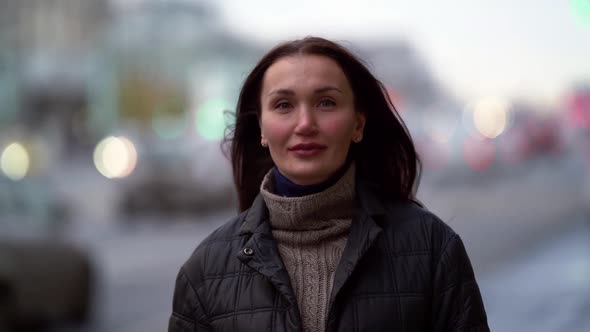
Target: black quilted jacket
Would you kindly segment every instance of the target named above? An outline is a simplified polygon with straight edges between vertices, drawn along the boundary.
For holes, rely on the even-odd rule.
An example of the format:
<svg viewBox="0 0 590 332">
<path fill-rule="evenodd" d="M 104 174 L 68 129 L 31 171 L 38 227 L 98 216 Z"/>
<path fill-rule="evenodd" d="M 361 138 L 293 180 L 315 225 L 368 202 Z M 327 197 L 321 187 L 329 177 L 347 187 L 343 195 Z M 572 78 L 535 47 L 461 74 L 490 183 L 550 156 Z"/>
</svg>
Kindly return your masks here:
<svg viewBox="0 0 590 332">
<path fill-rule="evenodd" d="M 330 301 L 326 331 L 489 331 L 485 310 L 469 259 L 459 236 L 448 226 L 431 213 L 412 203 L 383 202 L 370 186 L 357 180 L 357 207 L 346 246 L 336 273 Z M 272 235 L 265 204 L 259 195 L 251 208 L 218 229 L 202 242 L 180 270 L 176 282 L 172 311 L 168 332 L 208 331 L 300 331 L 302 326 L 294 292 Z"/>
</svg>

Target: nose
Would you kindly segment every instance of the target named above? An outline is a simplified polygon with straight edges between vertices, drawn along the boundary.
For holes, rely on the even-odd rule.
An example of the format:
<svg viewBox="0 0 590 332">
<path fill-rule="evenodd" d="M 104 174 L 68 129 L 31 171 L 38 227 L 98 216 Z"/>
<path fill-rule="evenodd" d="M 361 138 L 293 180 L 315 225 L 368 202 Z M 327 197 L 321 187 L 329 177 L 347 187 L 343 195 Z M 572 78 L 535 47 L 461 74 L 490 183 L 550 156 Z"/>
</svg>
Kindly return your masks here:
<svg viewBox="0 0 590 332">
<path fill-rule="evenodd" d="M 295 133 L 299 135 L 305 136 L 309 136 L 317 133 L 318 128 L 317 127 L 316 118 L 312 108 L 304 106 L 299 109 L 297 119 L 297 123 L 295 129 Z"/>
</svg>

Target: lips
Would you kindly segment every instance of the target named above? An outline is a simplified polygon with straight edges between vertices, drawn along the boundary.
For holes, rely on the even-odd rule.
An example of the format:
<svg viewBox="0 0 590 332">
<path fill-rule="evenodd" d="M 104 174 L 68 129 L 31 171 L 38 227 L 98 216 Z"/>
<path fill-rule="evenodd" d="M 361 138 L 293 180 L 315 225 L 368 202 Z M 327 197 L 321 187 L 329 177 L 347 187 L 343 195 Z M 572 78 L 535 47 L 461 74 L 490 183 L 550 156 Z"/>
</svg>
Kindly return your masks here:
<svg viewBox="0 0 590 332">
<path fill-rule="evenodd" d="M 288 149 L 290 153 L 292 153 L 295 157 L 304 159 L 313 158 L 323 153 L 327 147 L 327 146 L 321 144 L 315 143 L 302 143 L 294 146 Z"/>
<path fill-rule="evenodd" d="M 326 146 L 321 144 L 315 143 L 300 143 L 288 149 L 291 151 L 305 151 L 318 150 L 322 150 L 326 148 Z"/>
</svg>

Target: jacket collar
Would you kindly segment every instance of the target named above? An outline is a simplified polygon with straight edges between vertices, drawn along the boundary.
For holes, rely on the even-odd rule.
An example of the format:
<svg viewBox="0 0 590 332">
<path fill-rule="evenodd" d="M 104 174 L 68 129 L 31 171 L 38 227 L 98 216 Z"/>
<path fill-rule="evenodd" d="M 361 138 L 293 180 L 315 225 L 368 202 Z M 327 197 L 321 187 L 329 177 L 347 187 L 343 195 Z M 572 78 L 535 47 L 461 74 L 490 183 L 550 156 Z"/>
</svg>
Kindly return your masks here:
<svg viewBox="0 0 590 332">
<path fill-rule="evenodd" d="M 381 197 L 378 193 L 378 185 L 374 183 L 362 180 L 357 177 L 356 182 L 356 196 L 358 204 L 358 208 L 365 214 L 372 217 L 380 216 L 386 214 L 386 209 L 384 205 Z"/>
<path fill-rule="evenodd" d="M 239 235 L 241 236 L 249 234 L 254 234 L 256 231 L 261 232 L 271 232 L 270 225 L 266 225 L 269 227 L 262 227 L 262 224 L 268 224 L 268 217 L 269 213 L 263 198 L 261 194 L 258 194 L 250 208 L 248 209 L 240 227 Z"/>
</svg>

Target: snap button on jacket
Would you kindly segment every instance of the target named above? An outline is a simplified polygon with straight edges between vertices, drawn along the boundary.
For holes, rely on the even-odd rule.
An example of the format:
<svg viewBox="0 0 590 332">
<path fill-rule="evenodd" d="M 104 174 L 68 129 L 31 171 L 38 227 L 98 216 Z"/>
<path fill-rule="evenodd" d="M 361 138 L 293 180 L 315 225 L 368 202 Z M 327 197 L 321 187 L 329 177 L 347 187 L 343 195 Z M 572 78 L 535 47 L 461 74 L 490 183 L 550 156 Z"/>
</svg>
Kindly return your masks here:
<svg viewBox="0 0 590 332">
<path fill-rule="evenodd" d="M 357 205 L 346 246 L 336 271 L 330 300 L 326 331 L 489 331 L 485 310 L 472 267 L 460 237 L 447 225 L 434 215 L 412 202 L 384 201 L 371 185 L 357 180 Z M 173 311 L 169 321 L 168 332 L 211 331 L 302 331 L 302 324 L 294 292 L 271 231 L 267 209 L 260 194 L 251 207 L 212 233 L 200 244 L 180 270 L 176 282 L 173 301 Z"/>
</svg>

